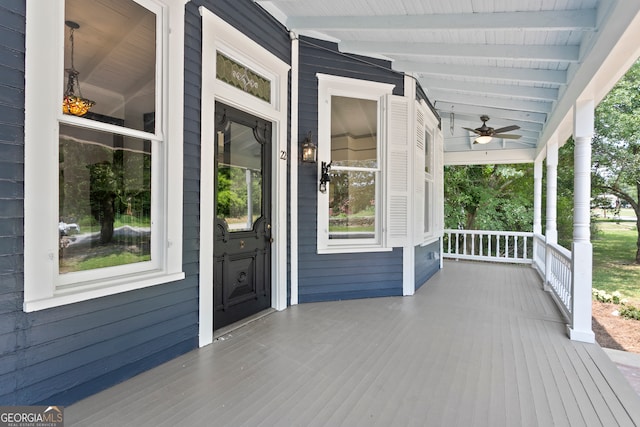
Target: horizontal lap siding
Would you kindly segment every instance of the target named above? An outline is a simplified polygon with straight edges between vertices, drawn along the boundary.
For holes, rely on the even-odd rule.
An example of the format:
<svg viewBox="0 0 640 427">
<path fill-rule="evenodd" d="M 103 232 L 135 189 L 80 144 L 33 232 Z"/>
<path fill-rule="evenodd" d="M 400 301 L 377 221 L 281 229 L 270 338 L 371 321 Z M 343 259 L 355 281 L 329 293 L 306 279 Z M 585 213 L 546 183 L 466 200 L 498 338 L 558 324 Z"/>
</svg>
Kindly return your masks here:
<svg viewBox="0 0 640 427">
<path fill-rule="evenodd" d="M 0 404 L 16 404 L 15 393 L 20 376 L 21 340 L 23 332 L 28 326 L 21 309 L 23 297 L 23 230 L 24 146 L 24 59 L 25 31 L 25 1 L 0 5 Z"/>
<path fill-rule="evenodd" d="M 303 164 L 299 168 L 299 302 L 311 302 L 385 296 L 402 295 L 403 258 L 401 249 L 385 252 L 337 254 L 317 255 L 317 164 Z M 302 141 L 310 130 L 316 143 L 318 132 L 318 101 L 316 73 L 321 73 L 365 80 L 395 84 L 394 94 L 403 95 L 403 76 L 390 70 L 389 62 L 350 55 L 338 54 L 335 44 L 302 37 L 300 43 L 299 133 L 297 141 Z"/>
<path fill-rule="evenodd" d="M 415 290 L 419 288 L 440 269 L 440 242 L 436 241 L 428 245 L 415 247 Z"/>
<path fill-rule="evenodd" d="M 185 65 L 185 95 L 183 268 L 187 278 L 181 281 L 32 313 L 23 313 L 23 194 L 24 172 L 24 44 L 25 1 L 21 1 L 10 8 L 0 7 L 0 405 L 45 404 L 67 405 L 173 358 L 197 346 L 198 318 L 199 196 L 200 134 L 201 28 L 196 5 L 187 5 Z M 287 33 L 281 28 L 277 38 L 272 36 L 274 24 L 256 4 L 246 0 L 239 2 L 226 2 L 221 6 L 230 16 L 252 30 L 255 36 L 279 46 L 279 57 L 289 58 Z"/>
</svg>

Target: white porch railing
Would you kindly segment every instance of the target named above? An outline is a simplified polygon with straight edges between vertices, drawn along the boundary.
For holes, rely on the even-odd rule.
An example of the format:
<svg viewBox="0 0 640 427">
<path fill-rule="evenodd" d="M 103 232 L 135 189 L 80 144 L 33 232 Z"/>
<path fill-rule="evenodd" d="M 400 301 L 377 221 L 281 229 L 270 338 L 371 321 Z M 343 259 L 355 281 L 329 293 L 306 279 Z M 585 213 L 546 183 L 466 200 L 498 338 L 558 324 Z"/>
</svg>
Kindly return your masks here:
<svg viewBox="0 0 640 427">
<path fill-rule="evenodd" d="M 443 257 L 448 258 L 495 262 L 519 263 L 532 264 L 544 281 L 545 290 L 551 291 L 555 301 L 570 324 L 573 312 L 572 252 L 557 244 L 547 243 L 544 235 L 524 232 L 493 231 L 475 230 L 460 230 L 448 229 L 444 231 L 443 244 Z"/>
<path fill-rule="evenodd" d="M 572 320 L 573 305 L 572 252 L 557 244 L 546 244 L 546 264 L 548 267 L 546 273 L 543 277 L 545 281 L 545 289 L 550 288 L 559 306 L 568 320 Z"/>
<path fill-rule="evenodd" d="M 533 261 L 533 265 L 541 276 L 541 278 L 545 276 L 546 250 L 546 240 L 544 235 L 538 234 L 534 234 L 534 243 L 533 248 L 534 252 Z"/>
<path fill-rule="evenodd" d="M 448 229 L 444 230 L 443 257 L 447 258 L 497 262 L 518 263 L 531 264 L 533 260 L 533 232 L 520 232 L 473 230 L 460 230 Z"/>
</svg>

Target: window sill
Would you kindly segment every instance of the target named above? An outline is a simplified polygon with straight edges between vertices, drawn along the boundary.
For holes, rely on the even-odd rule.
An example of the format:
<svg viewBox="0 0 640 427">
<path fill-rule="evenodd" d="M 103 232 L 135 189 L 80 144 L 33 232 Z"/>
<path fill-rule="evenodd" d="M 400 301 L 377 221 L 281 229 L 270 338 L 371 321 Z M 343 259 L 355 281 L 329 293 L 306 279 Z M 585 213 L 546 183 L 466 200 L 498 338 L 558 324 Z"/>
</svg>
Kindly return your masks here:
<svg viewBox="0 0 640 427">
<path fill-rule="evenodd" d="M 381 252 L 391 252 L 394 248 L 389 248 L 377 246 L 341 246 L 337 247 L 317 248 L 317 254 L 328 254 L 351 253 L 358 253 Z"/>
<path fill-rule="evenodd" d="M 434 236 L 425 237 L 423 241 L 418 246 L 424 247 L 440 240 L 442 236 L 438 235 L 432 235 Z"/>
<path fill-rule="evenodd" d="M 135 290 L 157 285 L 181 280 L 185 278 L 184 272 L 170 273 L 160 273 L 156 272 L 143 275 L 127 276 L 112 280 L 66 287 L 57 289 L 53 296 L 29 301 L 24 301 L 23 309 L 26 313 L 65 305 Z"/>
</svg>

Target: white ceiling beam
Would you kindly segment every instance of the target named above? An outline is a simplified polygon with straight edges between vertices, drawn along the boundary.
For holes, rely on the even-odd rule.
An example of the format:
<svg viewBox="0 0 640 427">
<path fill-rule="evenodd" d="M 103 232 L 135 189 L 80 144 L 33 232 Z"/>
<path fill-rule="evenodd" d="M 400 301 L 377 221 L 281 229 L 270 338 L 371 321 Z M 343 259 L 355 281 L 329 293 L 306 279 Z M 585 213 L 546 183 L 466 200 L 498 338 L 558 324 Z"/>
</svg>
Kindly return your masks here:
<svg viewBox="0 0 640 427">
<path fill-rule="evenodd" d="M 546 114 L 513 110 L 508 110 L 491 107 L 483 105 L 473 105 L 460 103 L 442 102 L 437 101 L 434 105 L 436 109 L 445 112 L 454 111 L 456 115 L 459 113 L 470 115 L 474 115 L 478 117 L 485 114 L 491 117 L 499 118 L 504 120 L 530 122 L 544 124 L 546 119 Z"/>
<path fill-rule="evenodd" d="M 543 128 L 543 124 L 526 121 L 520 121 L 512 119 L 504 119 L 498 116 L 491 116 L 488 123 L 491 127 L 498 128 L 512 125 L 516 125 L 520 126 L 518 133 L 537 139 Z M 481 126 L 480 116 L 476 114 L 471 115 L 463 112 L 454 113 L 454 127 L 460 127 L 464 126 L 466 127 L 475 128 Z M 450 112 L 437 109 L 438 113 L 442 119 L 442 128 L 448 130 L 450 126 Z"/>
<path fill-rule="evenodd" d="M 469 94 L 457 93 L 450 91 L 443 91 L 435 89 L 428 91 L 428 96 L 431 101 L 457 103 L 462 103 L 474 105 L 485 105 L 496 108 L 535 112 L 540 113 L 551 113 L 553 104 L 547 101 L 536 101 L 517 99 L 509 99 L 497 97 L 483 96 L 476 94 Z"/>
<path fill-rule="evenodd" d="M 373 53 L 391 56 L 405 55 L 445 57 L 458 57 L 492 59 L 506 59 L 513 60 L 567 62 L 571 63 L 579 61 L 579 45 L 517 45 L 461 44 L 434 43 L 416 42 L 395 42 L 344 40 L 340 42 L 340 51 L 358 54 L 369 54 Z"/>
<path fill-rule="evenodd" d="M 498 164 L 531 163 L 535 160 L 536 150 L 533 148 L 529 149 L 507 149 L 481 150 L 475 149 L 471 151 L 444 152 L 444 165 L 451 165 Z"/>
<path fill-rule="evenodd" d="M 398 71 L 411 72 L 426 74 L 494 79 L 501 79 L 513 81 L 521 81 L 533 83 L 553 84 L 564 85 L 567 81 L 567 72 L 555 70 L 497 67 L 466 65 L 455 65 L 435 63 L 431 63 L 427 61 L 415 61 L 397 60 L 393 62 L 393 68 Z"/>
<path fill-rule="evenodd" d="M 485 83 L 481 81 L 464 81 L 432 77 L 434 78 L 419 78 L 420 83 L 424 88 L 441 90 L 446 91 L 452 91 L 478 93 L 516 98 L 546 100 L 555 101 L 558 96 L 558 89 L 552 88 L 539 88 L 530 86 L 518 85 L 505 85 Z"/>
<path fill-rule="evenodd" d="M 479 29 L 500 30 L 520 30 L 589 31 L 596 28 L 596 9 L 578 9 L 580 10 L 488 13 L 410 15 L 354 16 L 293 16 L 288 18 L 286 22 L 288 28 L 296 30 L 344 30 L 348 31 L 369 30 L 383 31 L 396 30 L 475 30 Z"/>
</svg>

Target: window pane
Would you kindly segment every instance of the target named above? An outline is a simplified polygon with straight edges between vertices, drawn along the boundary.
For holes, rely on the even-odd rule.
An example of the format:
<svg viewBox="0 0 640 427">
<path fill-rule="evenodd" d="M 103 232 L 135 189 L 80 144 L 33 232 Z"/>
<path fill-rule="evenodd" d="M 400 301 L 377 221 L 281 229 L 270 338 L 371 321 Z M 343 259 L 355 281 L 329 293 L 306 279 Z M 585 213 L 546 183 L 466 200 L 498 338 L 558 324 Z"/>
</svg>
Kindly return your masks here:
<svg viewBox="0 0 640 427">
<path fill-rule="evenodd" d="M 429 181 L 425 181 L 424 205 L 424 232 L 429 234 L 431 230 L 430 217 L 430 210 L 431 204 L 430 195 L 431 193 L 430 188 L 431 184 Z"/>
<path fill-rule="evenodd" d="M 358 239 L 375 237 L 376 182 L 377 176 L 376 172 L 362 171 L 332 171 L 329 187 L 329 239 Z"/>
<path fill-rule="evenodd" d="M 218 167 L 216 199 L 217 216 L 226 221 L 230 231 L 236 231 L 251 230 L 256 220 L 261 217 L 263 208 L 262 203 L 262 151 L 263 147 L 255 138 L 253 129 L 243 124 L 231 122 L 227 132 L 218 132 Z"/>
<path fill-rule="evenodd" d="M 334 166 L 343 166 L 377 168 L 377 115 L 378 109 L 376 101 L 336 96 L 332 96 L 331 101 L 331 160 Z"/>
<path fill-rule="evenodd" d="M 151 226 L 151 142 L 115 134 L 84 129 L 61 124 L 59 143 L 59 272 L 65 273 L 140 262 L 150 260 Z"/>
<path fill-rule="evenodd" d="M 432 146 L 431 135 L 428 131 L 425 134 L 425 172 L 430 174 L 431 170 L 431 161 L 432 157 L 431 152 Z"/>
<path fill-rule="evenodd" d="M 156 15 L 150 11 L 131 0 L 65 0 L 65 20 L 77 23 L 80 27 L 74 30 L 73 63 L 70 38 L 71 30 L 65 25 L 65 79 L 63 83 L 63 90 L 67 91 L 69 87 L 69 70 L 73 68 L 78 72 L 79 87 L 75 87 L 75 93 L 96 103 L 84 116 L 85 118 L 151 132 L 155 132 L 153 118 L 156 100 Z"/>
</svg>

